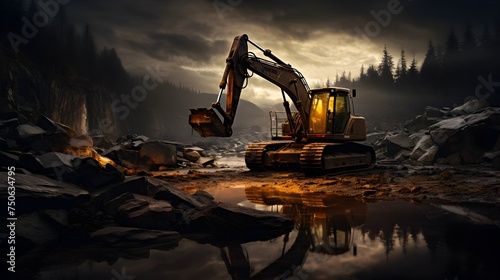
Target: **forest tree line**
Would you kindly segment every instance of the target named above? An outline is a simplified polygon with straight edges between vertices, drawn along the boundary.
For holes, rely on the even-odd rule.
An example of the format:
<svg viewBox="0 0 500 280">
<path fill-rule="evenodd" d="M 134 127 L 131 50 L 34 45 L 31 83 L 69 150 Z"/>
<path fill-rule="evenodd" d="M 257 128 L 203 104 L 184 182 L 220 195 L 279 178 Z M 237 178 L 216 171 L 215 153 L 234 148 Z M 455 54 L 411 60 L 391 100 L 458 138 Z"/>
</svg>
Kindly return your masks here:
<svg viewBox="0 0 500 280">
<path fill-rule="evenodd" d="M 352 74 L 343 72 L 339 77 L 338 73 L 332 83 L 329 78 L 325 84 L 351 88 L 357 88 L 367 92 L 372 91 L 385 93 L 390 96 L 395 94 L 409 96 L 426 98 L 436 104 L 449 106 L 455 103 L 459 104 L 471 97 L 488 100 L 491 105 L 499 106 L 500 84 L 500 24 L 495 28 L 491 28 L 487 25 L 483 26 L 481 32 L 474 33 L 472 25 L 466 25 L 460 37 L 455 28 L 451 28 L 443 43 L 436 43 L 429 39 L 426 55 L 419 68 L 419 62 L 414 58 L 409 58 L 404 49 L 400 51 L 397 60 L 388 52 L 386 45 L 382 52 L 382 59 L 378 65 L 361 66 L 359 77 L 352 79 Z"/>
<path fill-rule="evenodd" d="M 54 17 L 49 19 L 47 23 L 42 26 L 44 19 L 39 12 L 44 12 L 35 0 L 20 1 L 10 0 L 2 0 L 0 4 L 1 22 L 0 28 L 3 48 L 10 56 L 32 63 L 47 74 L 61 76 L 70 80 L 84 78 L 94 83 L 119 91 L 128 87 L 131 81 L 130 76 L 124 68 L 115 49 L 105 47 L 99 50 L 96 45 L 94 37 L 88 24 L 82 30 L 78 30 L 76 26 L 69 21 L 64 5 L 59 5 Z M 31 36 L 26 37 L 27 33 Z"/>
<path fill-rule="evenodd" d="M 172 97 L 182 103 L 193 95 L 200 93 L 191 88 L 165 80 L 147 92 L 147 99 L 139 102 L 134 101 L 133 106 L 123 103 L 122 95 L 130 95 L 134 87 L 143 83 L 143 77 L 131 75 L 126 71 L 116 50 L 108 47 L 99 48 L 95 41 L 89 25 L 77 27 L 69 19 L 64 5 L 59 5 L 56 13 L 42 26 L 37 26 L 43 18 L 34 19 L 43 11 L 37 0 L 1 0 L 0 5 L 0 61 L 18 63 L 24 67 L 30 72 L 37 72 L 44 76 L 47 82 L 54 81 L 67 84 L 71 92 L 77 92 L 76 87 L 82 87 L 90 94 L 97 92 L 91 88 L 101 88 L 100 92 L 108 92 L 112 97 L 108 105 L 89 101 L 100 99 L 87 95 L 87 111 L 91 112 L 100 108 L 88 108 L 91 106 L 108 107 L 116 114 L 116 122 L 113 126 L 119 129 L 119 133 L 141 133 L 150 135 L 156 133 L 158 128 L 165 127 L 164 123 L 175 114 L 189 115 L 189 110 L 180 111 L 178 104 L 172 102 Z M 0 90 L 3 97 L 7 98 L 8 92 L 7 84 L 0 80 Z M 101 128 L 95 127 L 89 122 L 89 129 L 98 133 Z M 126 116 L 120 109 L 124 106 L 128 106 Z M 33 89 L 35 95 L 42 96 L 37 89 Z M 25 36 L 27 32 L 32 34 Z"/>
</svg>

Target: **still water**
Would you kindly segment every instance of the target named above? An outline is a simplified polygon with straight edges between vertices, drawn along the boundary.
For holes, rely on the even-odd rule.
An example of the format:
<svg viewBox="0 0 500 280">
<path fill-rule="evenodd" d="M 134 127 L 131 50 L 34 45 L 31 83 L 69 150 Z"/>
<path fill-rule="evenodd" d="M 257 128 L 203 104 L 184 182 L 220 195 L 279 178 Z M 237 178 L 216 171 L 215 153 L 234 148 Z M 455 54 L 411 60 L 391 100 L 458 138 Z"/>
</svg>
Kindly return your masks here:
<svg viewBox="0 0 500 280">
<path fill-rule="evenodd" d="M 86 252 L 85 248 L 76 250 L 62 249 L 44 252 L 43 259 L 53 259 L 36 269 L 36 273 L 30 275 L 36 279 L 197 279 L 500 279 L 500 244 L 499 209 L 476 205 L 453 205 L 441 202 L 429 202 L 415 203 L 403 201 L 364 203 L 353 198 L 329 196 L 322 194 L 299 195 L 275 192 L 264 192 L 259 188 L 236 187 L 219 190 L 206 190 L 213 194 L 216 200 L 259 209 L 284 213 L 295 221 L 295 229 L 287 234 L 271 240 L 238 244 L 231 244 L 221 248 L 208 244 L 202 244 L 183 238 L 176 246 L 145 248 L 124 248 L 115 252 L 114 257 L 99 256 L 99 252 Z M 19 262 L 20 269 L 31 264 Z"/>
</svg>

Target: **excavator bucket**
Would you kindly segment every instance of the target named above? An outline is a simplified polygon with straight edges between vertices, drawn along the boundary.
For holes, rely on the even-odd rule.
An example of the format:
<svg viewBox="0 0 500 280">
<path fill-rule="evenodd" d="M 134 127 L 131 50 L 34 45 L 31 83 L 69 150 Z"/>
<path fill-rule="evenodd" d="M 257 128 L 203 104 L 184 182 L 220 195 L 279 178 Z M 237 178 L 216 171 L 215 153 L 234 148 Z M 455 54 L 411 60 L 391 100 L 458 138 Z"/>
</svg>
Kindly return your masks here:
<svg viewBox="0 0 500 280">
<path fill-rule="evenodd" d="M 198 108 L 196 109 L 190 109 L 191 113 L 189 117 L 189 123 L 193 128 L 196 131 L 203 137 L 227 137 L 231 136 L 231 133 L 227 131 L 224 125 L 218 116 L 212 108 Z"/>
</svg>

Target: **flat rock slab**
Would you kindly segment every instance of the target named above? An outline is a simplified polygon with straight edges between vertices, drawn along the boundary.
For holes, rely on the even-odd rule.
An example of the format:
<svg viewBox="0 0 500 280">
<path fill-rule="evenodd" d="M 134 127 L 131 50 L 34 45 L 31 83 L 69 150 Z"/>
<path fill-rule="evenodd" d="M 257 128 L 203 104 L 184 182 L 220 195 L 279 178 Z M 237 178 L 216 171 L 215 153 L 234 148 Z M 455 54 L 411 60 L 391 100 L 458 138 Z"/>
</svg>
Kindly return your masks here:
<svg viewBox="0 0 500 280">
<path fill-rule="evenodd" d="M 199 208 L 205 206 L 188 193 L 177 188 L 169 185 L 165 182 L 158 179 L 149 178 L 147 179 L 150 184 L 148 187 L 148 194 L 156 199 L 169 201 L 175 208 L 189 209 L 190 208 Z"/>
<path fill-rule="evenodd" d="M 54 180 L 42 175 L 24 174 L 16 173 L 15 177 L 16 195 L 16 213 L 25 213 L 43 209 L 69 209 L 89 200 L 90 196 L 88 191 L 75 185 Z M 0 183 L 3 187 L 8 185 L 8 177 L 6 172 L 0 172 Z M 6 188 L 0 188 L 0 196 L 3 201 L 7 201 L 8 194 Z"/>
<path fill-rule="evenodd" d="M 115 219 L 119 224 L 123 226 L 153 229 L 164 230 L 169 229 L 176 224 L 181 214 L 173 209 L 169 202 L 160 200 L 156 200 L 150 197 L 131 193 L 126 193 L 110 201 L 104 205 L 104 208 L 107 213 L 115 217 Z"/>
<path fill-rule="evenodd" d="M 182 233 L 194 234 L 197 241 L 210 243 L 219 246 L 232 243 L 243 243 L 255 241 L 272 239 L 291 231 L 294 225 L 293 221 L 282 214 L 274 212 L 256 210 L 242 206 L 223 203 L 217 203 L 205 207 L 197 211 L 191 211 L 184 217 L 185 223 L 179 231 Z"/>
</svg>

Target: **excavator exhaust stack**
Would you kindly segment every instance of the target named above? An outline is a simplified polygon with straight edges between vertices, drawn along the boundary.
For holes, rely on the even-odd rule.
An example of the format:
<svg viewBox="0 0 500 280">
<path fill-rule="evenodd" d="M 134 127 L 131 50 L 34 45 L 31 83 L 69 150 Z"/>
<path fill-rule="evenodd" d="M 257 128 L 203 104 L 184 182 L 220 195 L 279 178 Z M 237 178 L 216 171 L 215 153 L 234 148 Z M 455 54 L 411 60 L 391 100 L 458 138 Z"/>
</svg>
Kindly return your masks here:
<svg viewBox="0 0 500 280">
<path fill-rule="evenodd" d="M 232 133 L 231 129 L 227 130 L 225 126 L 222 122 L 219 117 L 216 113 L 212 108 L 197 108 L 195 109 L 190 109 L 191 113 L 189 116 L 189 123 L 196 132 L 198 132 L 201 137 L 231 137 Z"/>
</svg>

